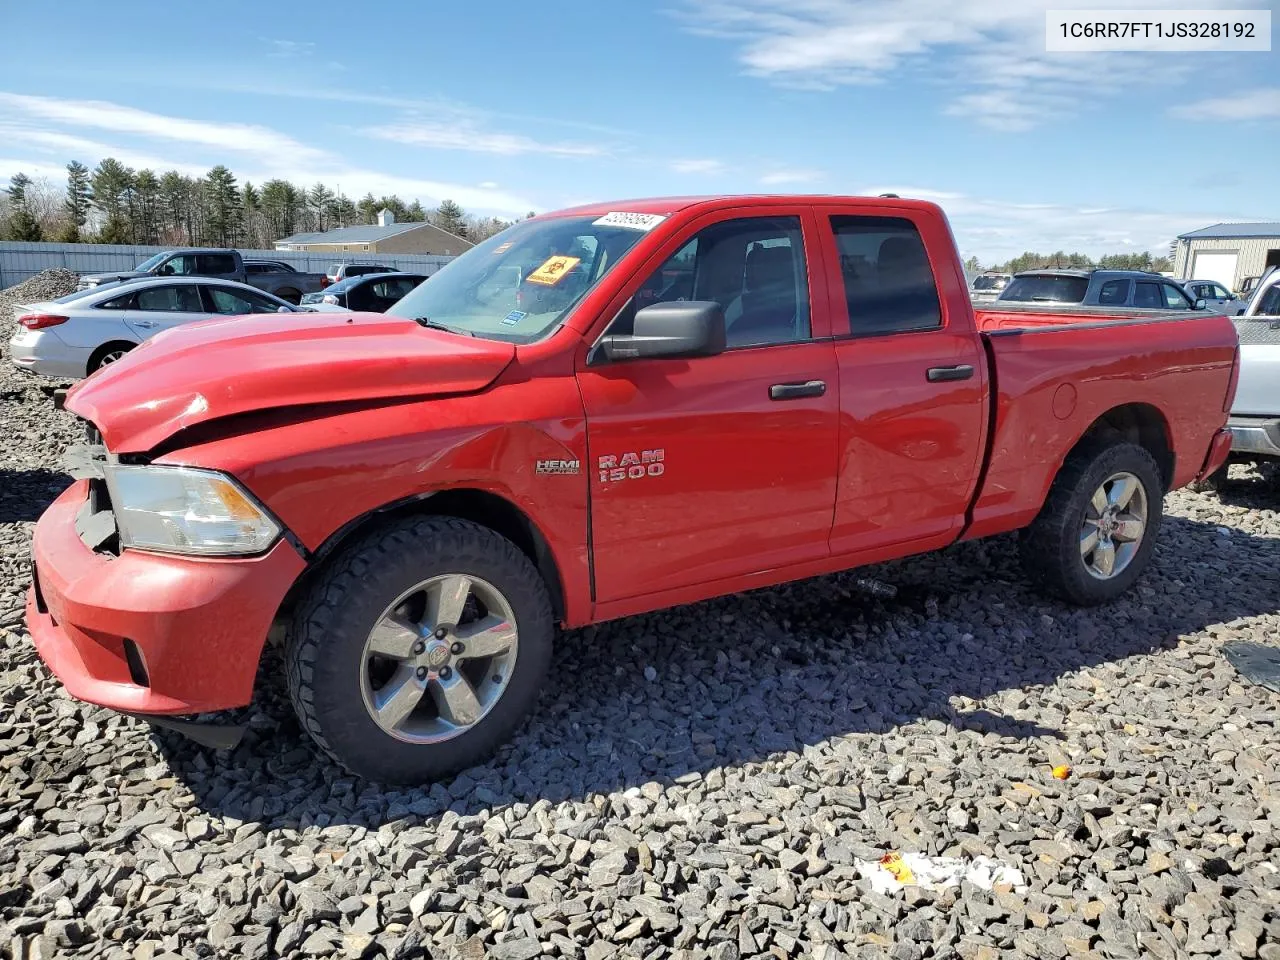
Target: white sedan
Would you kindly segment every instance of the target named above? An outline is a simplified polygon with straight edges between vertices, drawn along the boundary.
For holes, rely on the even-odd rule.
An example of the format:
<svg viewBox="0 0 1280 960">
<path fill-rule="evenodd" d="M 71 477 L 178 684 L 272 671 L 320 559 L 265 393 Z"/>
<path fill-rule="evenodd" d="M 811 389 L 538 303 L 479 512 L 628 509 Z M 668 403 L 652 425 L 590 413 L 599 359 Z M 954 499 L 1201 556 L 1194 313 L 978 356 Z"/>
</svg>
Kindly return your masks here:
<svg viewBox="0 0 1280 960">
<path fill-rule="evenodd" d="M 54 300 L 14 307 L 16 326 L 9 343 L 9 356 L 17 367 L 50 377 L 81 378 L 114 361 L 151 336 L 177 325 L 223 316 L 300 311 L 286 301 L 246 285 L 223 280 L 190 277 L 143 279 L 82 291 Z"/>
</svg>

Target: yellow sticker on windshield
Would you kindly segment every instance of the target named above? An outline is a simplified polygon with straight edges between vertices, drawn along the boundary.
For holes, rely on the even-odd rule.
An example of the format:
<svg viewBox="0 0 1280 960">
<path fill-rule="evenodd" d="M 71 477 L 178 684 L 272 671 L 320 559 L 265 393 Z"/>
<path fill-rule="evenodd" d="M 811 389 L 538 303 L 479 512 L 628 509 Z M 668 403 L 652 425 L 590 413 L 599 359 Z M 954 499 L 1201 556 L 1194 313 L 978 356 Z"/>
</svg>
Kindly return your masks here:
<svg viewBox="0 0 1280 960">
<path fill-rule="evenodd" d="M 546 285 L 554 285 L 559 283 L 567 273 L 580 262 L 582 258 L 556 255 L 549 258 L 540 266 L 525 278 L 528 282 Z"/>
</svg>

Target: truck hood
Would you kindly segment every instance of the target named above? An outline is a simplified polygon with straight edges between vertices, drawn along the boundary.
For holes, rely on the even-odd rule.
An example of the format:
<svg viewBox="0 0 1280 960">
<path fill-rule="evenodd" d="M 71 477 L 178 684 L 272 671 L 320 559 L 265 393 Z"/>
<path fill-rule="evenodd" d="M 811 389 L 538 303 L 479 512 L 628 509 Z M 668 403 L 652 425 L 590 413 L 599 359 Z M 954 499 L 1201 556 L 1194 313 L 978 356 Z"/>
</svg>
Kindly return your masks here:
<svg viewBox="0 0 1280 960">
<path fill-rule="evenodd" d="M 126 279 L 132 279 L 149 276 L 146 272 L 135 271 L 122 271 L 105 273 L 81 275 L 79 283 L 82 287 L 101 284 Z"/>
<path fill-rule="evenodd" d="M 486 388 L 513 359 L 514 344 L 427 329 L 409 319 L 372 313 L 293 313 L 219 319 L 183 325 L 157 335 L 68 391 L 66 408 L 96 424 L 112 453 L 145 453 L 178 432 L 198 424 L 246 413 L 285 408 L 474 392 Z"/>
</svg>

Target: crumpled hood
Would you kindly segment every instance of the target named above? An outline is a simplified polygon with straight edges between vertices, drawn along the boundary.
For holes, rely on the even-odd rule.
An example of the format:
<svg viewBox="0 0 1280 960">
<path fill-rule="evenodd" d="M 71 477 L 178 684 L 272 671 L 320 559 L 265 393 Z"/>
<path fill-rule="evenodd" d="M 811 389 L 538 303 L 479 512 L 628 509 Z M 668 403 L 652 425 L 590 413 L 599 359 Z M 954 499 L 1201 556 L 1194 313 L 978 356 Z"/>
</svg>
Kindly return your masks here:
<svg viewBox="0 0 1280 960">
<path fill-rule="evenodd" d="M 308 405 L 473 392 L 487 387 L 514 358 L 514 344 L 429 330 L 409 319 L 372 313 L 289 313 L 218 319 L 184 325 L 161 333 L 74 387 L 67 395 L 66 408 L 96 424 L 112 453 L 144 453 L 179 431 L 200 423 L 244 413 Z"/>
</svg>

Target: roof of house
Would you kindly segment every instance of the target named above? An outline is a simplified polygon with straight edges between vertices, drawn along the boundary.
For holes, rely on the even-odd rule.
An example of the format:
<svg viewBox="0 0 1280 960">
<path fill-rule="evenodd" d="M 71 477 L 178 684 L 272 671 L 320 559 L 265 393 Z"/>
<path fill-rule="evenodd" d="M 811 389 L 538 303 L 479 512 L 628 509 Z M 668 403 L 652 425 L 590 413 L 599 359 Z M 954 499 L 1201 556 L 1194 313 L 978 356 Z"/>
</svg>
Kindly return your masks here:
<svg viewBox="0 0 1280 960">
<path fill-rule="evenodd" d="M 1280 237 L 1280 222 L 1219 223 L 1185 234 L 1179 235 L 1178 239 L 1235 239 Z"/>
<path fill-rule="evenodd" d="M 320 232 L 296 234 L 282 239 L 276 243 L 371 243 L 414 230 L 426 227 L 430 227 L 449 236 L 454 235 L 428 222 L 419 221 L 415 222 L 397 222 L 384 226 L 376 225 L 360 225 Z"/>
</svg>

